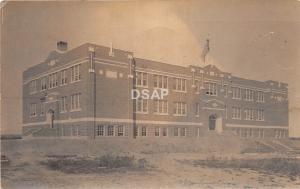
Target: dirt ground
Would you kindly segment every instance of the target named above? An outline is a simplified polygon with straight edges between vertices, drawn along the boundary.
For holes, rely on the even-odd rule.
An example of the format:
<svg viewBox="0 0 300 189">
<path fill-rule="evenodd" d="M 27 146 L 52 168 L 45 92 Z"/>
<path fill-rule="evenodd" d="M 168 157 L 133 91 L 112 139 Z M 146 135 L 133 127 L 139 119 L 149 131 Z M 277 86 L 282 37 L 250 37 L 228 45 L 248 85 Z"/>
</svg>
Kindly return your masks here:
<svg viewBox="0 0 300 189">
<path fill-rule="evenodd" d="M 149 140 L 138 140 L 134 141 L 118 140 L 110 141 L 106 139 L 104 140 L 88 141 L 80 139 L 47 139 L 30 139 L 25 140 L 5 140 L 1 141 L 1 152 L 10 160 L 9 164 L 2 165 L 1 170 L 1 183 L 3 188 L 70 188 L 74 189 L 81 188 L 300 188 L 300 174 L 293 177 L 283 174 L 274 174 L 267 171 L 260 171 L 248 169 L 224 168 L 216 168 L 200 166 L 196 166 L 188 162 L 196 160 L 205 160 L 210 158 L 233 159 L 251 159 L 288 158 L 290 155 L 276 153 L 239 153 L 244 150 L 245 145 L 238 144 L 231 140 L 225 145 L 224 141 L 220 141 L 220 146 L 216 143 L 209 147 L 205 144 L 206 140 L 198 141 L 180 141 L 164 140 L 157 142 Z M 96 158 L 108 154 L 112 156 L 128 156 L 133 157 L 137 160 L 142 159 L 146 161 L 145 168 L 141 169 L 131 169 L 121 168 L 103 172 L 99 171 L 94 173 L 81 173 L 80 170 L 75 174 L 51 169 L 41 162 L 46 162 L 50 157 L 71 156 L 85 158 Z M 228 148 L 228 144 L 233 144 L 232 148 Z M 299 158 L 299 156 L 293 154 L 293 158 Z"/>
</svg>

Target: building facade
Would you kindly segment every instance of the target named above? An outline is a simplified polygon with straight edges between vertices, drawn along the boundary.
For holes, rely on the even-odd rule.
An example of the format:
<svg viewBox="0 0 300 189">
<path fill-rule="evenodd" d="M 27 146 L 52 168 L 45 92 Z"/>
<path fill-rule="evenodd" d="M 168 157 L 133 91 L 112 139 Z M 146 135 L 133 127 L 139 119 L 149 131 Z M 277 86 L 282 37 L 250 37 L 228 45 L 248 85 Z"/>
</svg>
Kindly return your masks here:
<svg viewBox="0 0 300 189">
<path fill-rule="evenodd" d="M 23 135 L 44 136 L 85 137 L 89 138 L 108 137 L 200 137 L 210 132 L 222 133 L 226 132 L 243 137 L 253 137 L 264 138 L 268 137 L 281 138 L 288 137 L 288 84 L 272 81 L 257 81 L 236 77 L 220 70 L 211 64 L 204 67 L 193 66 L 183 67 L 134 57 L 132 52 L 87 43 L 67 52 L 67 42 L 58 42 L 58 50 L 51 52 L 45 61 L 24 71 L 23 76 Z M 132 98 L 133 92 L 142 91 L 146 89 L 148 96 L 152 96 L 158 91 L 168 91 L 168 95 L 163 98 Z"/>
</svg>

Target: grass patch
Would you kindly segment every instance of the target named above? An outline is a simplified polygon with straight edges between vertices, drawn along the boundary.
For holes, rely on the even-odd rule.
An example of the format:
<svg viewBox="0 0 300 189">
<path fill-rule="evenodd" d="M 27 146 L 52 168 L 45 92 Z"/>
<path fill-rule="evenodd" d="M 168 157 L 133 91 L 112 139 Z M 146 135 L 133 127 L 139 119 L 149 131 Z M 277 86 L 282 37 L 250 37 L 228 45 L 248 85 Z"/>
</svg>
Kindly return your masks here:
<svg viewBox="0 0 300 189">
<path fill-rule="evenodd" d="M 201 166 L 213 168 L 223 168 L 244 169 L 248 169 L 257 171 L 269 174 L 277 174 L 284 175 L 290 177 L 291 180 L 294 180 L 295 178 L 300 176 L 300 161 L 299 159 L 289 158 L 280 158 L 258 159 L 218 159 L 214 157 L 210 157 L 205 160 L 196 160 L 191 162 L 195 166 Z"/>
<path fill-rule="evenodd" d="M 105 173 L 115 171 L 119 171 L 123 172 L 130 171 L 140 171 L 146 169 L 146 163 L 147 163 L 145 159 L 137 159 L 133 156 L 121 156 L 105 155 L 100 157 L 94 158 L 88 157 L 66 156 L 53 156 L 49 158 L 45 161 L 42 161 L 41 164 L 52 170 L 60 171 L 65 173 L 78 174 L 101 173 Z"/>
</svg>

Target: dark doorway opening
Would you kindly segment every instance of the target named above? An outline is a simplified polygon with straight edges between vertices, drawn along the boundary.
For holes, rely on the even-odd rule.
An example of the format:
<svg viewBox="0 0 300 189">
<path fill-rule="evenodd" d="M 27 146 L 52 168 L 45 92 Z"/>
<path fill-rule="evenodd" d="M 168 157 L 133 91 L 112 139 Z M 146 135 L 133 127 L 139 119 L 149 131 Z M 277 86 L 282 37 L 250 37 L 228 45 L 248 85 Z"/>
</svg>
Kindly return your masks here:
<svg viewBox="0 0 300 189">
<path fill-rule="evenodd" d="M 216 121 L 217 117 L 214 113 L 214 115 L 210 115 L 209 118 L 209 130 L 215 130 L 216 125 Z"/>
</svg>

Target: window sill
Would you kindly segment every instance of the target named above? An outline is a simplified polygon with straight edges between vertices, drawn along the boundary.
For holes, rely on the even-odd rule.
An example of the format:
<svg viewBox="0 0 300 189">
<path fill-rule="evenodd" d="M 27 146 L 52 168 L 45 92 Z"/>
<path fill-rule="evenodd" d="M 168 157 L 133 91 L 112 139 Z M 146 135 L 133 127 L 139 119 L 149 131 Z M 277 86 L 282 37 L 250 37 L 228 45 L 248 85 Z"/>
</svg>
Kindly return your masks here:
<svg viewBox="0 0 300 189">
<path fill-rule="evenodd" d="M 69 82 L 72 84 L 72 83 L 76 83 L 81 81 L 81 79 L 79 80 Z"/>
<path fill-rule="evenodd" d="M 80 109 L 72 109 L 74 110 L 70 110 L 70 112 L 77 112 L 82 110 Z"/>
<path fill-rule="evenodd" d="M 170 115 L 167 113 L 152 113 L 155 115 Z"/>
<path fill-rule="evenodd" d="M 62 111 L 59 113 L 67 113 L 69 111 Z M 78 110 L 78 111 L 82 111 L 80 110 L 82 109 Z"/>
<path fill-rule="evenodd" d="M 185 114 L 173 114 L 173 116 L 184 117 L 188 115 Z"/>
<path fill-rule="evenodd" d="M 136 112 L 134 113 L 141 114 L 148 114 L 148 112 Z"/>
</svg>

